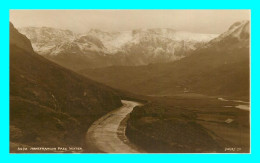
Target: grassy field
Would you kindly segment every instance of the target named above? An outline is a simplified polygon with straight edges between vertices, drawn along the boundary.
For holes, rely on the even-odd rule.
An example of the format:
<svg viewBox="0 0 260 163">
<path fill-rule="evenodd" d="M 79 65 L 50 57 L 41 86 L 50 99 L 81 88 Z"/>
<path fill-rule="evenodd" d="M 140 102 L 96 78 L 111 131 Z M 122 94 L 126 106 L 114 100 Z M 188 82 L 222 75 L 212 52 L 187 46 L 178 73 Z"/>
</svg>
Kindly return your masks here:
<svg viewBox="0 0 260 163">
<path fill-rule="evenodd" d="M 178 96 L 164 97 L 150 97 L 150 102 L 143 106 L 134 108 L 134 110 L 131 114 L 126 133 L 130 140 L 140 146 L 148 152 L 159 153 L 167 153 L 171 152 L 182 153 L 230 153 L 245 153 L 249 152 L 250 146 L 250 135 L 249 112 L 235 108 L 238 103 L 227 101 L 221 101 L 213 97 L 189 95 L 176 95 Z"/>
</svg>

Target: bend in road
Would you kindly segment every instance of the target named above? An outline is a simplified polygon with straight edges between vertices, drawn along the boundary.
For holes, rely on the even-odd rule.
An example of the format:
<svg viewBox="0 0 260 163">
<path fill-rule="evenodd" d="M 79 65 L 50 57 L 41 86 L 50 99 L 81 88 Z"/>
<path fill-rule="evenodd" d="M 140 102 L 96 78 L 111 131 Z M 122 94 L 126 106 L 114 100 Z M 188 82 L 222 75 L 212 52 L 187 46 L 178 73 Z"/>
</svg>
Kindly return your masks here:
<svg viewBox="0 0 260 163">
<path fill-rule="evenodd" d="M 105 115 L 93 123 L 88 130 L 86 136 L 86 141 L 87 145 L 89 145 L 100 151 L 107 153 L 140 153 L 144 152 L 133 144 L 129 142 L 129 141 L 125 134 L 126 123 L 123 122 L 126 121 L 126 120 L 129 114 L 133 109 L 136 105 L 137 106 L 142 104 L 136 102 L 130 101 L 122 100 L 123 106 Z"/>
</svg>

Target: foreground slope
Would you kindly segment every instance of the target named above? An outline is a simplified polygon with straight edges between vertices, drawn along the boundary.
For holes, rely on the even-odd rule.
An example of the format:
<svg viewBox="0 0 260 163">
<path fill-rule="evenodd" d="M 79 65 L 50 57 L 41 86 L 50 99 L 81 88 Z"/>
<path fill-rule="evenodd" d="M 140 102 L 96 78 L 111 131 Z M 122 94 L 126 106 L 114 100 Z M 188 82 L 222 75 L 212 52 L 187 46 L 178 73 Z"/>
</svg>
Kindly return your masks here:
<svg viewBox="0 0 260 163">
<path fill-rule="evenodd" d="M 83 147 L 82 143 L 85 132 L 90 124 L 99 117 L 113 109 L 122 105 L 119 97 L 114 90 L 106 86 L 97 83 L 59 66 L 52 62 L 33 52 L 30 42 L 25 36 L 21 34 L 10 23 L 10 130 L 11 152 L 17 152 L 17 147 L 30 146 L 42 146 L 46 147 L 69 146 L 78 146 Z"/>
<path fill-rule="evenodd" d="M 138 145 L 147 152 L 158 153 L 250 153 L 250 111 L 239 109 L 234 106 L 242 104 L 229 101 L 220 101 L 215 98 L 201 97 L 173 96 L 171 97 L 153 97 L 152 102 L 149 103 L 143 106 L 135 107 L 131 114 L 127 124 L 126 133 L 130 141 Z"/>
<path fill-rule="evenodd" d="M 91 78 L 109 85 L 113 87 L 123 89 L 137 93 L 148 95 L 170 95 L 191 92 L 200 93 L 209 95 L 228 96 L 232 96 L 238 98 L 249 99 L 249 41 L 249 21 L 242 21 L 234 24 L 224 33 L 201 48 L 193 52 L 187 57 L 173 63 L 153 64 L 145 66 L 114 66 L 105 68 L 80 70 L 80 72 Z"/>
</svg>

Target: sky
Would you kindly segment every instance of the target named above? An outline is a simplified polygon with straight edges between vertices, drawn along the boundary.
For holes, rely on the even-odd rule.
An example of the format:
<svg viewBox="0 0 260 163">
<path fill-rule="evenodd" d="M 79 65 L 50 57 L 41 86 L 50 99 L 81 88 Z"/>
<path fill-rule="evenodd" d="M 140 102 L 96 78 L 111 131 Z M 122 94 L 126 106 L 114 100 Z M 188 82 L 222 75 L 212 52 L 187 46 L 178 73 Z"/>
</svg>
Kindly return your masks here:
<svg viewBox="0 0 260 163">
<path fill-rule="evenodd" d="M 77 33 L 84 33 L 91 29 L 98 29 L 106 31 L 124 31 L 136 29 L 159 28 L 173 28 L 171 29 L 186 31 L 200 33 L 212 33 L 218 34 L 227 30 L 234 22 L 244 20 L 250 20 L 250 10 L 10 10 L 10 20 L 16 28 L 29 26 L 40 27 L 44 26 L 64 29 L 68 29 Z"/>
</svg>

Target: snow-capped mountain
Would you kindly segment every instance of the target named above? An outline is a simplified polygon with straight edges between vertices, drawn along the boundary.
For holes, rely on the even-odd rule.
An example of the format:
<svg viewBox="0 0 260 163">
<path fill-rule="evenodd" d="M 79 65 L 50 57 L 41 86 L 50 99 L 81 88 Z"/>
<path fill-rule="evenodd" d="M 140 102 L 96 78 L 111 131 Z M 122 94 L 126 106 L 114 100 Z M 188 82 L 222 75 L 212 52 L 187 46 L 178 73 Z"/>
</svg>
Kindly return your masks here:
<svg viewBox="0 0 260 163">
<path fill-rule="evenodd" d="M 175 95 L 180 93 L 193 92 L 210 95 L 240 97 L 249 97 L 250 91 L 250 44 L 249 40 L 250 36 L 250 26 L 248 21 L 241 21 L 233 24 L 223 33 L 202 47 L 198 48 L 186 57 L 173 63 L 163 64 L 153 64 L 145 66 L 135 66 L 107 67 L 95 69 L 89 69 L 81 70 L 80 73 L 84 74 L 94 80 L 119 89 L 146 95 L 163 95 L 161 96 Z M 160 44 L 156 44 L 156 46 L 160 46 Z M 148 46 L 152 45 L 150 42 Z"/>
<path fill-rule="evenodd" d="M 66 42 L 68 42 L 73 41 L 76 37 L 76 36 L 72 31 L 68 30 L 57 29 L 48 27 L 25 27 L 23 28 L 18 28 L 19 32 L 25 35 L 29 38 L 32 43 L 33 49 L 40 54 L 45 55 L 43 54 L 48 54 L 52 53 L 53 49 L 58 46 Z"/>
<path fill-rule="evenodd" d="M 92 29 L 85 33 L 81 34 L 76 34 L 71 31 L 46 27 L 25 27 L 18 30 L 25 35 L 31 40 L 34 50 L 40 54 L 45 56 L 67 67 L 69 67 L 63 61 L 69 56 L 71 62 L 73 62 L 73 55 L 77 59 L 77 63 L 80 57 L 82 57 L 90 63 L 94 60 L 95 64 L 89 67 L 101 67 L 115 65 L 145 65 L 151 63 L 174 61 L 184 57 L 191 51 L 195 50 L 218 36 L 215 34 L 205 34 L 193 33 L 164 28 L 150 29 L 141 29 L 128 31 L 114 32 L 107 32 L 96 29 Z M 82 63 L 82 68 L 91 65 Z M 99 60 L 101 56 L 103 60 Z"/>
<path fill-rule="evenodd" d="M 209 46 L 216 45 L 218 44 L 222 46 L 229 46 L 233 45 L 241 47 L 248 47 L 249 45 L 250 28 L 250 24 L 248 20 L 244 20 L 246 21 L 242 21 L 236 22 L 230 26 L 230 27 L 228 30 L 217 37 L 209 42 L 208 45 Z M 234 44 L 235 43 L 237 44 Z"/>
<path fill-rule="evenodd" d="M 192 50 L 196 49 L 197 44 L 205 43 L 218 36 L 215 34 L 205 34 L 193 33 L 181 31 L 176 31 L 172 29 L 162 28 L 158 28 L 156 29 L 141 29 L 129 31 L 115 32 L 106 32 L 96 29 L 92 29 L 84 35 L 89 35 L 99 38 L 107 49 L 107 53 L 114 54 L 119 51 L 123 51 L 127 50 L 134 45 L 146 44 L 146 48 L 151 48 L 155 51 L 157 50 L 154 46 L 158 45 L 161 43 L 166 46 L 159 48 L 164 50 L 164 52 L 169 52 L 172 54 L 176 53 L 175 48 L 179 47 L 185 50 Z M 174 49 L 172 44 L 180 44 L 174 46 Z"/>
</svg>

